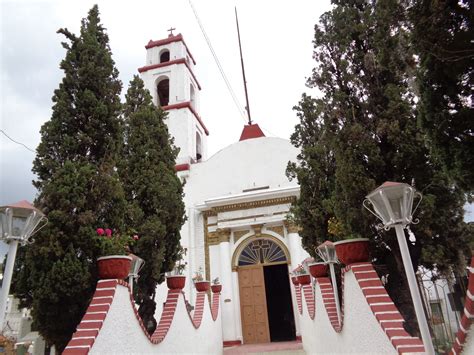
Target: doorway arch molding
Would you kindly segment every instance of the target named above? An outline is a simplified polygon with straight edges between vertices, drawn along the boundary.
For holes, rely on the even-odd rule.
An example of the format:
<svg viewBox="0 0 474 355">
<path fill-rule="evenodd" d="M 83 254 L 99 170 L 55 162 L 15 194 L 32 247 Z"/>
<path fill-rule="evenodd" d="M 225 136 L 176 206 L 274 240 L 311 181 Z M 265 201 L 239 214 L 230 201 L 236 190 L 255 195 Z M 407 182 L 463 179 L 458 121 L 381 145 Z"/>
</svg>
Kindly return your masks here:
<svg viewBox="0 0 474 355">
<path fill-rule="evenodd" d="M 238 263 L 240 255 L 247 246 L 251 243 L 258 240 L 268 240 L 276 244 L 283 252 L 286 258 L 285 263 L 291 265 L 291 257 L 288 249 L 283 241 L 276 237 L 268 234 L 263 233 L 258 236 L 254 235 L 250 236 L 243 240 L 236 248 L 233 253 L 231 261 L 232 271 L 237 271 L 239 267 Z"/>
</svg>

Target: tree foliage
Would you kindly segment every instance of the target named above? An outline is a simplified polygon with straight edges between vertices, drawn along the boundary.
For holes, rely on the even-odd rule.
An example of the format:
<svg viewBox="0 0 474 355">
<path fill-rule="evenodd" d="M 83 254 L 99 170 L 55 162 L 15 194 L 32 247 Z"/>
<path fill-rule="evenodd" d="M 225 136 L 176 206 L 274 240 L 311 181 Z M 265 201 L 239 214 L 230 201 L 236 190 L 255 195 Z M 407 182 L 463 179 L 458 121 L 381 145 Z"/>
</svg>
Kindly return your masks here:
<svg viewBox="0 0 474 355">
<path fill-rule="evenodd" d="M 62 351 L 74 331 L 90 301 L 97 279 L 95 260 L 100 254 L 100 243 L 94 232 L 97 227 L 107 227 L 119 230 L 123 229 L 125 202 L 123 190 L 116 171 L 116 165 L 122 144 L 122 125 L 119 117 L 121 108 L 120 97 L 121 86 L 108 43 L 109 39 L 104 28 L 100 23 L 98 7 L 94 6 L 82 22 L 79 37 L 64 29 L 58 30 L 68 40 L 62 44 L 67 54 L 59 66 L 64 72 L 64 77 L 53 97 L 53 110 L 51 119 L 41 127 L 41 139 L 33 165 L 33 171 L 38 176 L 34 184 L 38 191 L 35 203 L 48 217 L 49 223 L 35 238 L 35 242 L 23 251 L 18 259 L 13 287 L 15 295 L 22 301 L 22 305 L 31 308 L 35 326 L 48 343 L 55 345 L 58 351 Z"/>
<path fill-rule="evenodd" d="M 140 274 L 135 292 L 135 299 L 139 305 L 139 313 L 150 333 L 156 328 L 154 316 L 156 305 L 154 300 L 156 287 L 164 278 L 164 273 L 172 269 L 178 257 L 178 249 L 180 242 L 180 229 L 184 222 L 183 186 L 175 172 L 175 161 L 178 151 L 174 146 L 165 123 L 166 113 L 154 105 L 150 94 L 139 77 L 135 76 L 131 82 L 126 95 L 126 102 L 124 110 L 125 134 L 125 145 L 119 171 L 129 205 L 127 224 L 136 231 L 140 237 L 134 249 L 135 253 L 145 260 L 145 265 Z"/>
<path fill-rule="evenodd" d="M 472 45 L 472 40 L 474 36 L 474 14 L 472 2 L 465 0 L 455 0 L 434 2 L 425 0 L 412 1 L 410 16 L 413 29 L 412 38 L 413 45 L 419 57 L 419 66 L 417 74 L 417 84 L 420 98 L 418 119 L 427 135 L 427 142 L 433 153 L 456 184 L 471 194 L 474 188 L 474 135 L 473 127 L 474 107 L 472 100 L 472 88 L 474 84 L 474 49 Z"/>
<path fill-rule="evenodd" d="M 289 163 L 288 176 L 298 178 L 301 188 L 301 196 L 293 209 L 296 221 L 302 226 L 303 245 L 313 255 L 314 248 L 326 239 L 335 240 L 351 237 L 371 237 L 371 249 L 377 263 L 387 265 L 389 276 L 388 288 L 406 318 L 415 319 L 394 232 L 385 232 L 375 229 L 376 219 L 363 209 L 362 202 L 367 194 L 385 181 L 397 181 L 415 185 L 424 195 L 418 214 L 421 223 L 411 226 L 417 241 L 408 243 L 414 264 L 446 271 L 452 266 L 462 267 L 464 260 L 463 252 L 469 254 L 467 226 L 463 223 L 463 206 L 466 196 L 451 181 L 425 144 L 425 133 L 417 124 L 417 102 L 414 90 L 416 62 L 411 42 L 410 24 L 404 2 L 390 1 L 337 0 L 332 10 L 323 14 L 315 27 L 314 48 L 315 67 L 307 83 L 309 87 L 316 88 L 322 93 L 316 98 L 304 95 L 296 109 L 300 122 L 291 138 L 293 144 L 301 149 L 297 162 Z"/>
</svg>

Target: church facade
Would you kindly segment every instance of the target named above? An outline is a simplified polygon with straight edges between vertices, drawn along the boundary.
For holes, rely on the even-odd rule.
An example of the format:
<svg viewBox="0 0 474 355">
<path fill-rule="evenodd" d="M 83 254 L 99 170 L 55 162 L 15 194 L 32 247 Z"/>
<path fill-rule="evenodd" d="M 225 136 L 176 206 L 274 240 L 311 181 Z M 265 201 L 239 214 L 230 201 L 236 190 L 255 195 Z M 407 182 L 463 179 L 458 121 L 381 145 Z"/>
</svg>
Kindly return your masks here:
<svg viewBox="0 0 474 355">
<path fill-rule="evenodd" d="M 187 284 L 185 290 L 186 297 L 190 300 L 194 299 L 195 290 L 190 279 L 201 268 L 207 281 L 218 277 L 222 285 L 222 328 L 224 343 L 263 343 L 272 341 L 291 340 L 299 336 L 299 326 L 296 314 L 296 297 L 290 286 L 289 272 L 309 255 L 302 249 L 298 228 L 286 220 L 291 204 L 299 195 L 299 187 L 296 181 L 289 181 L 285 174 L 288 161 L 295 161 L 298 151 L 289 140 L 265 136 L 257 124 L 249 124 L 244 127 L 239 141 L 231 144 L 209 158 L 207 154 L 207 141 L 209 133 L 199 113 L 199 96 L 201 88 L 194 71 L 195 60 L 180 33 L 158 41 L 150 41 L 146 46 L 146 65 L 138 69 L 155 103 L 168 112 L 167 124 L 176 146 L 180 148 L 176 167 L 177 173 L 186 183 L 184 188 L 187 219 L 181 231 L 181 244 L 187 251 Z M 160 304 L 160 291 L 156 302 Z"/>
</svg>

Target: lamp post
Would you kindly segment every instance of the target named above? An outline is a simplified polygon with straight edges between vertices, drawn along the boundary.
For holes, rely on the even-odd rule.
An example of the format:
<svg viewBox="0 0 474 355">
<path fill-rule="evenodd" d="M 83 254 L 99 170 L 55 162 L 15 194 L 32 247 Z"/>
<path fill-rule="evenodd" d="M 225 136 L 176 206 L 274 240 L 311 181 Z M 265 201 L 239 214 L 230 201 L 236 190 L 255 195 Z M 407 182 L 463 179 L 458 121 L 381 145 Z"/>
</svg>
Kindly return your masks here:
<svg viewBox="0 0 474 355">
<path fill-rule="evenodd" d="M 367 195 L 363 205 L 373 214 L 382 221 L 382 225 L 385 230 L 395 228 L 396 233 L 412 299 L 426 354 L 434 354 L 434 350 L 424 310 L 422 304 L 421 298 L 412 264 L 411 258 L 403 229 L 409 224 L 413 222 L 413 214 L 421 201 L 422 195 L 413 187 L 405 183 L 391 182 L 386 182 Z M 412 211 L 414 199 L 417 195 L 419 199 L 414 211 Z M 373 208 L 372 211 L 366 203 L 370 203 Z"/>
<path fill-rule="evenodd" d="M 139 273 L 143 267 L 145 263 L 143 259 L 139 257 L 134 254 L 129 254 L 129 255 L 132 259 L 129 275 L 128 274 L 129 280 L 130 291 L 133 296 L 133 283 L 134 279 L 138 279 Z"/>
<path fill-rule="evenodd" d="M 0 207 L 0 224 L 1 228 L 0 239 L 9 245 L 7 261 L 5 268 L 0 299 L 0 331 L 3 331 L 3 325 L 5 316 L 7 300 L 9 294 L 14 264 L 19 243 L 23 245 L 34 242 L 28 238 L 45 225 L 47 220 L 43 213 L 37 209 L 28 202 L 24 200 L 13 204 Z M 45 222 L 39 229 L 38 227 L 41 222 Z"/>
<path fill-rule="evenodd" d="M 333 288 L 334 296 L 339 324 L 341 324 L 341 314 L 338 293 L 338 289 L 335 274 L 334 268 L 334 264 L 339 262 L 336 253 L 334 244 L 330 241 L 326 241 L 319 246 L 318 246 L 316 250 L 318 254 L 324 262 L 324 263 L 329 264 L 330 271 Z"/>
</svg>

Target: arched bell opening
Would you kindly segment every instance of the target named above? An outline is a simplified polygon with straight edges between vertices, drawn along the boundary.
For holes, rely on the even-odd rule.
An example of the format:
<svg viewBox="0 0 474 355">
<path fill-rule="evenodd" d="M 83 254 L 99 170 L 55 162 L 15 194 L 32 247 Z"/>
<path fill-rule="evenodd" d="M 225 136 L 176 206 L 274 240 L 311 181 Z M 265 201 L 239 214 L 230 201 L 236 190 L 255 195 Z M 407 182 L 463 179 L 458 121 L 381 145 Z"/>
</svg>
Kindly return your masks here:
<svg viewBox="0 0 474 355">
<path fill-rule="evenodd" d="M 233 257 L 233 264 L 238 273 L 242 331 L 244 343 L 263 343 L 273 341 L 287 341 L 296 339 L 295 322 L 292 304 L 290 284 L 288 275 L 289 253 L 285 245 L 275 237 L 261 235 L 261 237 L 251 237 L 237 248 Z"/>
<path fill-rule="evenodd" d="M 160 107 L 167 106 L 169 103 L 169 79 L 165 77 L 165 78 L 161 79 L 157 84 L 157 90 L 158 104 Z"/>
<path fill-rule="evenodd" d="M 170 61 L 170 53 L 168 49 L 163 49 L 160 53 L 160 63 L 162 63 Z"/>
</svg>

